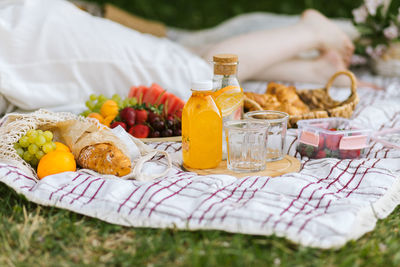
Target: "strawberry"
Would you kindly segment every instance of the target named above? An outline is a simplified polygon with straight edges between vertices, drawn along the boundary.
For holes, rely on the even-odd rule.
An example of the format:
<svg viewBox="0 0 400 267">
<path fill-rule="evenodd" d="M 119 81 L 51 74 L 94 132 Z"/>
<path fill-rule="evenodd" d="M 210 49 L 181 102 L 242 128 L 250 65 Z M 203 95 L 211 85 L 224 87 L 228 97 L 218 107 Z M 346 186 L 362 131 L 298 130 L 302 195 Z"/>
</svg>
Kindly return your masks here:
<svg viewBox="0 0 400 267">
<path fill-rule="evenodd" d="M 343 158 L 348 158 L 352 159 L 357 158 L 359 157 L 361 153 L 361 149 L 357 149 L 355 150 L 341 150 L 340 153 L 340 157 Z"/>
<path fill-rule="evenodd" d="M 148 114 L 146 110 L 142 109 L 135 109 L 135 116 L 136 114 L 135 118 L 136 124 L 142 124 L 146 122 L 147 120 Z"/>
<path fill-rule="evenodd" d="M 133 136 L 137 138 L 146 138 L 148 137 L 150 132 L 150 128 L 146 125 L 141 124 L 137 124 L 130 128 L 128 132 Z"/>
<path fill-rule="evenodd" d="M 326 152 L 322 149 L 323 150 L 319 150 L 315 156 L 316 159 L 319 159 L 327 157 L 326 156 Z"/>
<path fill-rule="evenodd" d="M 325 139 L 325 146 L 329 149 L 333 151 L 338 150 L 339 148 L 339 144 L 341 139 L 343 135 L 339 134 L 334 134 L 330 135 L 327 135 Z"/>
<path fill-rule="evenodd" d="M 126 124 L 124 122 L 118 121 L 113 122 L 110 126 L 111 129 L 112 127 L 112 129 L 118 126 L 120 126 L 126 130 L 127 128 Z"/>
</svg>

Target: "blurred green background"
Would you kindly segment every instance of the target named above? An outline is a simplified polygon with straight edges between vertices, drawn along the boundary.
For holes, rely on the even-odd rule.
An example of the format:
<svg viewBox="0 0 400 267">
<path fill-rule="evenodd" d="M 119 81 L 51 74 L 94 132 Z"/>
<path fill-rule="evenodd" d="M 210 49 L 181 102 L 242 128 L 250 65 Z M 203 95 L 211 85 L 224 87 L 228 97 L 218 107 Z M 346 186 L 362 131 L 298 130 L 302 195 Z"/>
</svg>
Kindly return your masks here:
<svg viewBox="0 0 400 267">
<path fill-rule="evenodd" d="M 363 0 L 280 0 L 276 1 L 256 0 L 251 1 L 247 0 L 179 0 L 171 1 L 155 0 L 86 0 L 89 2 L 95 2 L 100 4 L 111 3 L 136 15 L 149 19 L 161 21 L 170 26 L 188 29 L 200 29 L 214 26 L 223 21 L 236 15 L 248 12 L 261 11 L 271 12 L 285 14 L 299 14 L 304 10 L 308 8 L 313 8 L 318 10 L 329 17 L 343 17 L 348 18 L 352 17 L 351 10 L 360 6 Z"/>
</svg>

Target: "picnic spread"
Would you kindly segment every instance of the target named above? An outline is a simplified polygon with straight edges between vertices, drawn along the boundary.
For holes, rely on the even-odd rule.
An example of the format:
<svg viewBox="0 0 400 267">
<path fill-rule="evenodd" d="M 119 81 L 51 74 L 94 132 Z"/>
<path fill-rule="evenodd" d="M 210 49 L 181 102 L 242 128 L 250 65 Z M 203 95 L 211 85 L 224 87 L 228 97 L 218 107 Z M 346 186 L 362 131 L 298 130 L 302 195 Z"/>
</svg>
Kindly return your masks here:
<svg viewBox="0 0 400 267">
<path fill-rule="evenodd" d="M 398 135 L 380 136 L 387 143 L 372 139 L 370 145 L 364 149 L 364 157 L 344 158 L 326 157 L 317 159 L 301 156 L 297 146 L 299 140 L 298 129 L 291 128 L 287 131 L 284 153 L 301 161 L 300 172 L 291 172 L 273 177 L 252 174 L 239 178 L 224 174 L 199 175 L 194 172 L 185 171 L 182 167 L 182 142 L 151 142 L 144 145 L 138 143 L 137 147 L 146 147 L 145 152 L 161 151 L 169 154 L 153 154 L 143 162 L 140 171 L 146 177 L 162 173 L 160 178 L 130 180 L 97 173 L 83 168 L 76 171 L 58 173 L 39 180 L 33 171 L 22 164 L 2 159 L 0 165 L 0 180 L 31 201 L 42 205 L 58 207 L 113 223 L 132 227 L 175 228 L 186 230 L 208 230 L 215 229 L 235 233 L 281 236 L 305 246 L 331 248 L 343 246 L 347 241 L 355 239 L 374 229 L 377 220 L 387 217 L 400 202 L 400 155 Z M 374 76 L 367 72 L 360 72 L 357 76 L 382 86 L 385 90 L 379 91 L 368 88 L 358 88 L 357 92 L 360 100 L 351 118 L 354 123 L 361 124 L 377 133 L 400 127 L 400 79 Z M 248 82 L 243 85 L 247 92 L 262 93 L 267 86 L 267 82 Z M 350 88 L 331 88 L 330 95 L 335 99 L 347 99 Z M 59 114 L 40 110 L 33 115 L 40 118 L 38 125 L 46 125 L 43 118 L 56 117 L 61 122 Z M 2 128 L 16 115 L 8 114 L 1 121 Z M 311 84 L 294 84 L 299 89 L 313 88 Z M 168 168 L 170 159 L 173 165 Z"/>
</svg>

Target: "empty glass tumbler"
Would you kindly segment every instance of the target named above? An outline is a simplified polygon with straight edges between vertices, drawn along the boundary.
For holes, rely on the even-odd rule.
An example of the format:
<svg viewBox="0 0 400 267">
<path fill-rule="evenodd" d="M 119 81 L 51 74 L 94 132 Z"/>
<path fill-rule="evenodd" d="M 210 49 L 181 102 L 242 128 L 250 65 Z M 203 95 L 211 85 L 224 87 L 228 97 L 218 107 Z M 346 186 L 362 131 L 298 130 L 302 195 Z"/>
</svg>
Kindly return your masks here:
<svg viewBox="0 0 400 267">
<path fill-rule="evenodd" d="M 278 111 L 261 110 L 259 111 L 252 111 L 244 114 L 244 119 L 252 119 L 252 120 L 268 122 L 270 125 L 268 135 L 268 142 L 266 146 L 267 151 L 266 154 L 266 160 L 270 162 L 279 160 L 283 159 L 284 155 L 284 149 L 286 137 L 287 127 L 287 123 L 289 116 L 287 113 Z"/>
<path fill-rule="evenodd" d="M 224 124 L 227 144 L 227 169 L 238 172 L 254 172 L 264 170 L 266 166 L 266 146 L 268 135 L 267 136 L 269 125 L 267 122 L 251 120 L 236 120 L 232 121 L 229 121 Z"/>
</svg>

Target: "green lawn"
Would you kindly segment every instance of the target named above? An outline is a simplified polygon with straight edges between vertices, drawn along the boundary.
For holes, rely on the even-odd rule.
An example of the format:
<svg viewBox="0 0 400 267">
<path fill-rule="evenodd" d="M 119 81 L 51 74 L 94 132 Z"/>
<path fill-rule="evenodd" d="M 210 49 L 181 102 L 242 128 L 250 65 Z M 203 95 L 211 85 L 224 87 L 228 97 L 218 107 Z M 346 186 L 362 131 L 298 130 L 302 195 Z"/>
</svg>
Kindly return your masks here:
<svg viewBox="0 0 400 267">
<path fill-rule="evenodd" d="M 400 266 L 400 230 L 399 207 L 386 219 L 379 222 L 375 230 L 356 241 L 349 242 L 346 246 L 338 250 L 324 250 L 307 248 L 296 245 L 282 238 L 233 234 L 217 231 L 201 231 L 193 232 L 173 230 L 147 229 L 135 229 L 110 224 L 64 210 L 53 208 L 43 207 L 27 201 L 5 185 L 0 184 L 0 266 L 122 266 L 327 266 Z"/>
<path fill-rule="evenodd" d="M 248 12 L 257 11 L 263 11 L 288 14 L 300 14 L 305 8 L 313 8 L 318 10 L 327 16 L 332 17 L 351 17 L 351 10 L 357 7 L 361 4 L 362 0 L 338 0 L 334 1 L 326 0 L 294 0 L 272 1 L 225 0 L 177 0 L 173 1 L 155 0 L 85 0 L 101 4 L 107 3 L 111 3 L 124 9 L 134 14 L 150 19 L 162 21 L 168 25 L 178 27 L 190 29 L 198 29 L 213 26 L 233 16 Z M 400 0 L 393 0 L 399 2 Z"/>
</svg>

